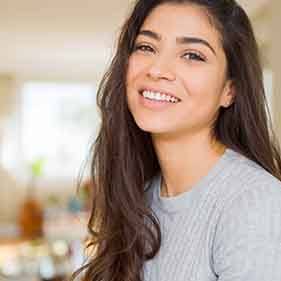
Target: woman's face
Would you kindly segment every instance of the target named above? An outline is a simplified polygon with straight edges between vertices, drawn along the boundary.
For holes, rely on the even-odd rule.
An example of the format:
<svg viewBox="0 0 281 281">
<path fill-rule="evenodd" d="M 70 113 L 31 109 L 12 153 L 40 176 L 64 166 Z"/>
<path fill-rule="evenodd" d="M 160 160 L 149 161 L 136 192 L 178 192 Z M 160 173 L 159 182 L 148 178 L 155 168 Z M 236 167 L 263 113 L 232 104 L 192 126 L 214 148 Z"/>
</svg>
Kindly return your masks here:
<svg viewBox="0 0 281 281">
<path fill-rule="evenodd" d="M 211 23 L 205 11 L 199 6 L 188 4 L 167 4 L 158 5 L 148 16 L 144 22 L 136 39 L 134 50 L 129 58 L 129 62 L 126 80 L 127 100 L 129 108 L 137 125 L 143 130 L 155 134 L 163 134 L 167 136 L 172 136 L 193 133 L 210 128 L 217 116 L 219 107 L 228 105 L 231 100 L 231 82 L 226 80 L 226 58 L 220 42 L 220 35 Z"/>
</svg>

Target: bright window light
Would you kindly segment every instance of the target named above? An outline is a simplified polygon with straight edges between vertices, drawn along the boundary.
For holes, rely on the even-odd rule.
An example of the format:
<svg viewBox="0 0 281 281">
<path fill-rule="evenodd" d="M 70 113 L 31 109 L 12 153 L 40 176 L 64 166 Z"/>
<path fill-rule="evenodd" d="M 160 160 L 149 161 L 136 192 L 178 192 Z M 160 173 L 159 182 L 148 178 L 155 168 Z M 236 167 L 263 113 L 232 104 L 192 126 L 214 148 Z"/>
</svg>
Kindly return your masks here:
<svg viewBox="0 0 281 281">
<path fill-rule="evenodd" d="M 86 159 L 88 151 L 99 124 L 99 119 L 95 102 L 95 89 L 93 85 L 89 84 L 67 84 L 53 83 L 29 82 L 24 85 L 22 100 L 22 130 L 21 128 L 23 159 L 27 165 L 39 159 L 43 159 L 44 164 L 43 175 L 49 177 L 63 178 L 76 176 L 84 160 Z"/>
</svg>

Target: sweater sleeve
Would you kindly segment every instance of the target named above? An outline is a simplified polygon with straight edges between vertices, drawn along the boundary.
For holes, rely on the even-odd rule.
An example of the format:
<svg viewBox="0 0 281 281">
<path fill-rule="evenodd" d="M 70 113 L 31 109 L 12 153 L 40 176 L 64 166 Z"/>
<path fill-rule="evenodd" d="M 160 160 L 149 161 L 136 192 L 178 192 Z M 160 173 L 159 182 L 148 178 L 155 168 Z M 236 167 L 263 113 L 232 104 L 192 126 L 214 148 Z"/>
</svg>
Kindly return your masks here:
<svg viewBox="0 0 281 281">
<path fill-rule="evenodd" d="M 218 222 L 214 239 L 213 248 L 213 267 L 219 281 L 281 281 L 281 182 L 276 179 L 271 181 L 266 185 L 249 187 L 233 199 L 230 203 L 225 206 L 225 211 L 223 211 Z"/>
</svg>

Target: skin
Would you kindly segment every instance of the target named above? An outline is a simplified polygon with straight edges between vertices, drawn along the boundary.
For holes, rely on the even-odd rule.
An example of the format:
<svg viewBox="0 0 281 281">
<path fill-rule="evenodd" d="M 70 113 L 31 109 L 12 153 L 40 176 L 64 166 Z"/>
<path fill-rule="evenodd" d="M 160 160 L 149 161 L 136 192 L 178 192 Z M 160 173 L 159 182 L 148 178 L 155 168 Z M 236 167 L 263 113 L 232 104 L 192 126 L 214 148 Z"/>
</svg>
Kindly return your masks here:
<svg viewBox="0 0 281 281">
<path fill-rule="evenodd" d="M 173 196 L 189 190 L 203 177 L 208 174 L 209 170 L 214 166 L 225 150 L 225 146 L 215 140 L 212 140 L 210 135 L 211 127 L 218 115 L 218 111 L 221 106 L 227 107 L 232 103 L 235 91 L 232 81 L 227 79 L 226 74 L 227 64 L 226 57 L 221 44 L 220 34 L 211 23 L 204 9 L 198 6 L 190 4 L 174 4 L 166 3 L 158 6 L 150 13 L 144 22 L 136 39 L 134 52 L 130 55 L 127 76 L 127 100 L 129 108 L 138 126 L 143 130 L 151 133 L 154 146 L 160 165 L 163 178 L 161 196 Z M 181 100 L 181 101 L 162 110 L 156 110 L 145 107 L 139 101 L 139 91 L 142 87 L 165 90 L 173 94 Z M 208 43 L 180 42 L 179 37 L 194 37 L 202 39 Z"/>
</svg>

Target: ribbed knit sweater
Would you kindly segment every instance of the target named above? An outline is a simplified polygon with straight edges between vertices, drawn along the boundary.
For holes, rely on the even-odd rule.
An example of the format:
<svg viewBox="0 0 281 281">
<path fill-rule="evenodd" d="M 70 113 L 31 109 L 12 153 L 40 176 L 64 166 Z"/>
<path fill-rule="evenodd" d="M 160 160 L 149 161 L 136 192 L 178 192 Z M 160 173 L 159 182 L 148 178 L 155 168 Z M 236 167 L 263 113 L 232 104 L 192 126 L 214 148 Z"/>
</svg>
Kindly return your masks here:
<svg viewBox="0 0 281 281">
<path fill-rule="evenodd" d="M 172 197 L 163 197 L 160 193 L 161 173 L 154 177 L 147 186 L 146 191 L 148 203 L 159 220 L 162 234 L 162 242 L 160 250 L 154 258 L 146 262 L 144 266 L 144 281 L 277 281 L 281 281 L 281 182 L 255 162 L 227 147 L 224 153 L 207 174 L 188 191 Z M 189 173 L 183 168 L 181 172 Z"/>
</svg>

